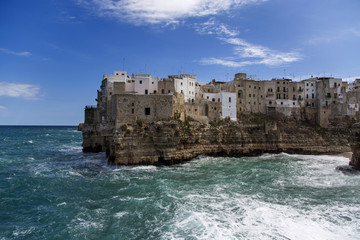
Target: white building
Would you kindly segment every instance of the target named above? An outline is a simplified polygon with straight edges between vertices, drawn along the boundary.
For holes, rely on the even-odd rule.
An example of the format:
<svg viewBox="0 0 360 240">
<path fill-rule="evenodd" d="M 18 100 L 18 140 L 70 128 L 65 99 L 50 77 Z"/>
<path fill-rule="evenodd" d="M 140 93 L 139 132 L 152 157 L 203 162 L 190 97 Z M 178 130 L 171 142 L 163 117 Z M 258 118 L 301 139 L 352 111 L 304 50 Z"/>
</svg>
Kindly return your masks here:
<svg viewBox="0 0 360 240">
<path fill-rule="evenodd" d="M 156 94 L 158 89 L 158 78 L 154 78 L 149 74 L 136 74 L 134 80 L 134 90 L 135 94 L 146 94 L 144 95 L 151 94 Z"/>
<path fill-rule="evenodd" d="M 311 100 L 315 100 L 317 98 L 316 93 L 316 83 L 317 79 L 316 78 L 313 78 L 304 80 L 303 79 L 305 91 L 305 101 Z"/>
<path fill-rule="evenodd" d="M 171 76 L 174 77 L 174 86 L 175 92 L 184 94 L 184 101 L 187 102 L 193 102 L 195 101 L 196 91 L 196 75 L 181 74 L 180 77 L 177 77 Z"/>
<path fill-rule="evenodd" d="M 222 110 L 222 116 L 223 118 L 230 117 L 231 120 L 236 121 L 237 119 L 236 97 L 236 93 L 234 92 L 225 92 L 223 91 L 219 94 L 221 94 Z"/>
<path fill-rule="evenodd" d="M 222 92 L 214 93 L 208 93 L 204 92 L 203 95 L 203 99 L 207 101 L 217 102 L 221 102 L 222 107 L 221 111 L 222 115 L 222 118 L 230 117 L 231 120 L 236 121 L 237 119 L 236 97 L 236 92 L 230 92 L 220 91 Z"/>
</svg>

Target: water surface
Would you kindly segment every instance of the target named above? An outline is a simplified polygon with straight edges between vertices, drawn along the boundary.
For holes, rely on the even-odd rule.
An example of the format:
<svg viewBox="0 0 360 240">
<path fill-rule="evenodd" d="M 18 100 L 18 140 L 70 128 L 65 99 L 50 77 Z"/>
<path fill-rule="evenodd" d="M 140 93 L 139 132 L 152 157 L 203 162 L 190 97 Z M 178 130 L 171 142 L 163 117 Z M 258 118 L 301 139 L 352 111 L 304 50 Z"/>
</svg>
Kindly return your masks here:
<svg viewBox="0 0 360 240">
<path fill-rule="evenodd" d="M 259 157 L 227 158 L 217 158 L 202 156 L 183 164 L 159 167 L 151 166 L 125 167 L 108 166 L 104 154 L 82 154 L 81 149 L 81 133 L 76 131 L 76 127 L 0 127 L 0 239 L 359 239 L 360 229 L 360 175 L 349 176 L 335 170 L 335 166 L 347 164 L 349 159 L 343 157 L 278 154 L 274 155 L 266 154 Z"/>
</svg>

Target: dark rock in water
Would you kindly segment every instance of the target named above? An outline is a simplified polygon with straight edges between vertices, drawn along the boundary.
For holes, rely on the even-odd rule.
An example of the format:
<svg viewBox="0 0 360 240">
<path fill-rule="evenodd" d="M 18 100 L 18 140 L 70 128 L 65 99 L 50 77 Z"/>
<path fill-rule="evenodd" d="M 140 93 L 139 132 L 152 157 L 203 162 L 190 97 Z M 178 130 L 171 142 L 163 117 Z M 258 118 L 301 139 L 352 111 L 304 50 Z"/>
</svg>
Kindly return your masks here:
<svg viewBox="0 0 360 240">
<path fill-rule="evenodd" d="M 360 174 L 360 170 L 354 167 L 355 166 L 347 165 L 341 165 L 343 166 L 338 166 L 337 165 L 336 170 L 343 172 L 345 174 Z"/>
</svg>

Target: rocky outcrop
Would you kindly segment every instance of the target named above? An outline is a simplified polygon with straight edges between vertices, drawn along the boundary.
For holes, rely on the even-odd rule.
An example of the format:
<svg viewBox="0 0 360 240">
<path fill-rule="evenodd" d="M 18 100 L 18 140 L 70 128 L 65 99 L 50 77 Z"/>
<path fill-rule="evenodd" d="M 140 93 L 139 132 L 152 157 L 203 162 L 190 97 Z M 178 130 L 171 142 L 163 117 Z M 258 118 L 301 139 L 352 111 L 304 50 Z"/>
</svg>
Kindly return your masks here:
<svg viewBox="0 0 360 240">
<path fill-rule="evenodd" d="M 195 121 L 164 121 L 145 124 L 139 122 L 133 125 L 124 125 L 115 130 L 94 124 L 83 124 L 82 129 L 84 141 L 83 146 L 83 151 L 106 151 L 111 163 L 125 165 L 148 164 L 172 164 L 192 159 L 197 156 L 202 155 L 237 157 L 259 155 L 263 153 L 278 153 L 282 152 L 304 154 L 333 154 L 351 151 L 348 140 L 348 132 L 337 129 L 328 130 L 293 120 L 270 119 L 256 116 L 254 119 L 243 119 L 237 122 L 228 121 L 206 124 L 201 124 Z"/>
<path fill-rule="evenodd" d="M 350 162 L 350 166 L 357 170 L 360 170 L 360 123 L 357 123 L 353 125 L 352 124 L 351 131 L 350 143 L 353 154 Z"/>
</svg>

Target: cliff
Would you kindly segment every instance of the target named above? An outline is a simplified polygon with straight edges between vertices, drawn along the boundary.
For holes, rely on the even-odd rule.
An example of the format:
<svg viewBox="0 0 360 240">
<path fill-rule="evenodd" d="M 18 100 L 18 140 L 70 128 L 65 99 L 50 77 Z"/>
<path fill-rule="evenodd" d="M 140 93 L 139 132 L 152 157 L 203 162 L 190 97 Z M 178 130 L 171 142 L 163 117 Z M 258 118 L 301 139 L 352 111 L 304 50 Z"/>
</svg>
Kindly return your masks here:
<svg viewBox="0 0 360 240">
<path fill-rule="evenodd" d="M 360 170 L 360 123 L 355 123 L 357 124 L 352 125 L 351 132 L 351 136 L 350 140 L 351 148 L 353 153 L 351 161 L 350 160 L 350 165 L 353 166 L 354 169 L 359 170 Z"/>
<path fill-rule="evenodd" d="M 226 120 L 205 125 L 195 121 L 161 121 L 145 124 L 140 121 L 132 125 L 122 125 L 118 130 L 98 124 L 82 124 L 81 129 L 84 138 L 83 147 L 84 152 L 106 152 L 110 163 L 125 165 L 148 164 L 172 164 L 188 160 L 200 155 L 239 157 L 267 153 L 278 153 L 282 152 L 304 154 L 333 154 L 351 151 L 349 143 L 349 128 L 345 123 L 343 127 L 337 127 L 325 129 L 303 122 L 285 118 L 273 119 L 260 115 L 246 115 L 236 122 Z"/>
</svg>

